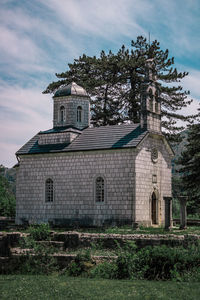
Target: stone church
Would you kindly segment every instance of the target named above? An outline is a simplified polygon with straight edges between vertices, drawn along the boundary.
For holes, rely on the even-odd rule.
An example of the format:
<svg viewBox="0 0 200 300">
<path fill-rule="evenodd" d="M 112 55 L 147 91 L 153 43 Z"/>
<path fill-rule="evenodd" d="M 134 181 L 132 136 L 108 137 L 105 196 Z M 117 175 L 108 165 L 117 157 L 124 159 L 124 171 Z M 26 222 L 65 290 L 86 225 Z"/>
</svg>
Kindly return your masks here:
<svg viewBox="0 0 200 300">
<path fill-rule="evenodd" d="M 90 99 L 85 90 L 73 82 L 58 89 L 53 96 L 53 128 L 45 131 L 41 131 L 37 134 L 21 148 L 16 153 L 19 163 L 17 178 L 16 203 L 16 223 L 21 224 L 25 222 L 32 223 L 50 222 L 56 225 L 80 225 L 91 226 L 133 224 L 150 226 L 155 224 L 164 225 L 166 212 L 166 207 L 164 199 L 171 197 L 171 159 L 173 155 L 173 151 L 161 131 L 161 107 L 155 85 L 156 78 L 153 71 L 153 60 L 147 60 L 147 73 L 144 80 L 141 98 L 141 119 L 139 124 L 125 124 L 109 126 L 95 127 L 90 127 Z"/>
</svg>

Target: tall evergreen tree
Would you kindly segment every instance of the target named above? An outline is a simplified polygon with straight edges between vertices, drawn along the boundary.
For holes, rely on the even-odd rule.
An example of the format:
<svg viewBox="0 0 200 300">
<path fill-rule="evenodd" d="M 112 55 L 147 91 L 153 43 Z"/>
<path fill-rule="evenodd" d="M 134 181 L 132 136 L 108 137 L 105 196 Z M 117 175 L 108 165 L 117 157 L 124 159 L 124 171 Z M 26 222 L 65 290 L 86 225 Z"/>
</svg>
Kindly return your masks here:
<svg viewBox="0 0 200 300">
<path fill-rule="evenodd" d="M 185 152 L 184 150 L 178 162 L 183 166 L 180 170 L 181 174 L 182 186 L 184 186 L 184 192 L 189 196 L 188 203 L 188 208 L 190 213 L 200 212 L 200 122 L 199 124 L 195 124 L 191 126 L 188 135 L 188 143 L 186 146 Z"/>
<path fill-rule="evenodd" d="M 117 58 L 110 50 L 107 56 L 104 51 L 102 51 L 99 58 L 86 56 L 84 53 L 79 59 L 75 59 L 73 64 L 69 64 L 69 69 L 67 72 L 55 75 L 62 80 L 54 82 L 49 85 L 44 93 L 54 92 L 58 87 L 64 84 L 68 84 L 74 81 L 78 84 L 84 87 L 87 91 L 91 98 L 91 103 L 92 119 L 94 126 L 117 124 L 123 120 L 121 115 L 122 105 L 120 96 L 121 90 L 121 82 L 119 76 L 119 70 L 117 60 L 116 62 Z"/>
<path fill-rule="evenodd" d="M 164 51 L 160 49 L 159 42 L 156 40 L 149 44 L 144 37 L 140 36 L 136 41 L 132 41 L 131 45 L 132 47 L 131 51 L 125 49 L 124 45 L 119 51 L 118 56 L 122 59 L 119 59 L 121 66 L 122 73 L 125 75 L 128 88 L 126 92 L 126 101 L 128 108 L 128 118 L 136 122 L 139 122 L 140 101 L 141 91 L 141 83 L 143 82 L 145 73 L 145 63 L 147 59 L 152 58 L 154 59 L 155 67 L 155 71 L 157 79 L 157 88 L 161 103 L 162 103 L 162 116 L 165 117 L 162 121 L 162 126 L 165 130 L 166 134 L 170 135 L 171 141 L 174 134 L 175 134 L 184 128 L 176 125 L 176 121 L 179 120 L 191 122 L 195 116 L 185 116 L 178 112 L 180 109 L 189 105 L 192 101 L 187 98 L 189 91 L 183 91 L 182 86 L 178 85 L 171 86 L 166 84 L 180 82 L 181 79 L 189 74 L 186 72 L 178 72 L 177 69 L 172 67 L 174 63 L 174 58 L 168 58 L 168 50 Z"/>
<path fill-rule="evenodd" d="M 181 79 L 188 75 L 187 71 L 182 73 L 173 68 L 174 58 L 168 58 L 168 50 L 161 50 L 159 44 L 156 40 L 149 44 L 144 37 L 140 36 L 136 41 L 132 41 L 130 50 L 122 46 L 115 55 L 110 50 L 107 56 L 103 50 L 99 58 L 86 56 L 85 54 L 77 59 L 75 59 L 73 64 L 69 64 L 69 70 L 63 73 L 55 75 L 61 80 L 51 83 L 43 93 L 49 93 L 53 92 L 60 86 L 74 81 L 84 87 L 92 98 L 92 118 L 95 126 L 110 124 L 117 124 L 129 120 L 138 123 L 140 118 L 140 106 L 141 84 L 143 82 L 145 74 L 145 63 L 148 58 L 154 58 L 155 66 L 155 71 L 157 75 L 157 87 L 162 105 L 162 127 L 171 138 L 175 134 L 184 128 L 176 126 L 176 120 L 192 122 L 194 116 L 185 116 L 180 113 L 180 109 L 190 104 L 192 100 L 187 99 L 189 92 L 182 89 L 182 86 L 178 85 L 171 86 L 167 84 L 180 82 Z"/>
</svg>

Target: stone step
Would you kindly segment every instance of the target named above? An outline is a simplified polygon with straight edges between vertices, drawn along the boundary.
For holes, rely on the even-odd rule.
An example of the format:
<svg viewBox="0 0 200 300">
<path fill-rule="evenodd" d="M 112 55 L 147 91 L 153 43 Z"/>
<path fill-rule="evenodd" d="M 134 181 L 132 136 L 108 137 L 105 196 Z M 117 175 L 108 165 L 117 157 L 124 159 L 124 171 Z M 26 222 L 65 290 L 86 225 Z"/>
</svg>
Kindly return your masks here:
<svg viewBox="0 0 200 300">
<path fill-rule="evenodd" d="M 18 265 L 20 264 L 20 260 L 24 262 L 24 260 L 28 259 L 31 256 L 35 256 L 35 255 L 32 251 L 32 249 L 25 249 L 15 248 L 13 249 L 12 250 L 12 255 L 8 257 L 0 257 L 0 274 L 2 274 L 1 268 L 5 268 L 10 264 L 12 267 L 12 263 L 14 265 Z M 78 254 L 70 254 L 56 253 L 54 254 L 49 255 L 53 257 L 54 257 L 60 269 L 66 268 L 72 260 L 74 260 L 77 255 Z M 94 255 L 96 256 L 91 256 L 92 261 L 96 264 L 103 263 L 101 262 L 107 261 L 111 262 L 117 259 L 117 256 L 98 256 Z"/>
<path fill-rule="evenodd" d="M 64 250 L 65 249 L 64 244 L 64 242 L 60 241 L 38 241 L 37 243 L 42 245 L 46 245 L 48 247 L 52 247 L 60 250 Z"/>
</svg>

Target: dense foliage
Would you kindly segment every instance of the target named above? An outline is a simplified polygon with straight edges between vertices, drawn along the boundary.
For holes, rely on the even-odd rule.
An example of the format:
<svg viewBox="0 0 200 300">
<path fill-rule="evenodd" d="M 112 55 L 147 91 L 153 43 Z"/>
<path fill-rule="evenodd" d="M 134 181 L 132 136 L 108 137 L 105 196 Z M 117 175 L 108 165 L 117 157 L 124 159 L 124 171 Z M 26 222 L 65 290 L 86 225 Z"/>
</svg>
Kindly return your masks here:
<svg viewBox="0 0 200 300">
<path fill-rule="evenodd" d="M 36 241 L 47 240 L 51 239 L 50 238 L 50 227 L 48 223 L 41 223 L 40 225 L 30 226 L 28 230 L 29 233 L 31 238 Z"/>
<path fill-rule="evenodd" d="M 36 226 L 34 231 L 32 225 L 28 230 L 29 234 L 20 239 L 21 256 L 14 260 L 11 260 L 6 266 L 6 268 L 0 268 L 0 273 L 5 274 L 50 274 L 57 272 L 61 275 L 67 275 L 76 277 L 81 276 L 93 278 L 118 279 L 166 280 L 187 281 L 200 281 L 200 243 L 197 236 L 193 235 L 186 236 L 180 246 L 175 246 L 176 242 L 169 244 L 172 246 L 163 245 L 155 246 L 137 247 L 133 241 L 127 241 L 120 244 L 117 240 L 113 240 L 113 248 L 108 248 L 101 240 L 92 243 L 90 247 L 85 248 L 79 247 L 77 249 L 71 248 L 66 248 L 64 253 L 59 251 L 51 242 L 50 231 L 49 227 L 42 224 Z M 65 260 L 61 263 L 59 255 L 67 253 L 73 254 L 71 261 Z M 96 261 L 92 255 L 98 255 L 100 260 Z M 44 236 L 45 240 L 39 241 L 44 232 Z M 55 253 L 59 256 L 56 259 Z M 98 252 L 101 250 L 101 254 Z"/>
<path fill-rule="evenodd" d="M 179 162 L 183 167 L 180 169 L 182 185 L 184 188 L 186 195 L 188 195 L 188 213 L 195 213 L 200 211 L 200 155 L 200 124 L 193 124 L 190 128 L 188 135 L 188 142 L 185 149 L 182 153 L 181 158 L 180 156 Z"/>
<path fill-rule="evenodd" d="M 92 119 L 94 126 L 117 124 L 121 122 L 129 121 L 138 122 L 140 117 L 140 106 L 141 88 L 144 78 L 146 70 L 145 65 L 147 59 L 154 58 L 155 67 L 154 71 L 157 77 L 157 89 L 160 100 L 162 103 L 162 125 L 165 130 L 172 139 L 173 135 L 184 128 L 176 125 L 176 120 L 188 121 L 192 121 L 195 116 L 185 116 L 180 113 L 180 109 L 192 103 L 187 97 L 189 91 L 184 91 L 181 85 L 176 83 L 189 74 L 186 72 L 179 72 L 173 67 L 174 58 L 168 58 L 168 50 L 164 51 L 160 49 L 159 42 L 156 40 L 149 44 L 144 37 L 139 36 L 136 41 L 131 41 L 131 49 L 126 49 L 124 44 L 115 55 L 111 50 L 107 55 L 103 50 L 98 58 L 95 56 L 91 57 L 84 54 L 77 59 L 72 64 L 68 64 L 69 70 L 60 74 L 55 74 L 60 80 L 50 84 L 43 93 L 50 93 L 54 92 L 62 85 L 71 83 L 73 81 L 84 87 L 92 98 Z"/>
<path fill-rule="evenodd" d="M 0 216 L 14 217 L 15 215 L 15 210 L 16 202 L 14 193 L 12 187 L 7 179 L 2 174 L 1 176 L 2 172 L 3 166 L 0 166 L 0 206 Z"/>
<path fill-rule="evenodd" d="M 200 274 L 200 259 L 199 261 L 200 247 L 198 244 L 194 245 L 191 240 L 189 247 L 188 248 L 178 247 L 172 248 L 164 245 L 162 246 L 146 247 L 141 249 L 137 249 L 134 244 L 128 243 L 124 249 L 120 249 L 117 254 L 118 256 L 116 261 L 111 264 L 106 262 L 97 266 L 91 270 L 91 276 L 94 277 L 115 279 L 137 279 L 160 280 L 181 280 L 187 274 L 189 279 L 194 269 Z"/>
<path fill-rule="evenodd" d="M 191 278 L 198 281 L 200 280 L 200 244 L 195 240 L 189 240 L 186 247 L 169 247 L 165 245 L 152 247 L 150 246 L 140 249 L 137 248 L 133 242 L 128 242 L 123 248 L 116 247 L 116 258 L 112 262 L 106 261 L 96 265 L 92 261 L 91 256 L 78 254 L 66 270 L 66 274 L 74 276 L 78 276 L 82 275 L 94 278 L 115 279 L 136 279 L 159 280 L 186 280 L 190 281 Z M 193 276 L 195 273 L 196 277 Z"/>
</svg>

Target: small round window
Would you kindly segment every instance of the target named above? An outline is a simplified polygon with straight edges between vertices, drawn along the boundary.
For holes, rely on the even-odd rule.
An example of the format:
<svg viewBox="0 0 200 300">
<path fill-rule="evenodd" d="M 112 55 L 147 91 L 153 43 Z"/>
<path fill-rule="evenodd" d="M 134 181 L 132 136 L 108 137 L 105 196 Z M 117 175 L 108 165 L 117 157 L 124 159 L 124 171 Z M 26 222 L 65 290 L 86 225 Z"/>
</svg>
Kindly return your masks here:
<svg viewBox="0 0 200 300">
<path fill-rule="evenodd" d="M 151 158 L 154 163 L 157 162 L 158 158 L 158 150 L 155 148 L 153 148 L 151 152 Z"/>
</svg>

